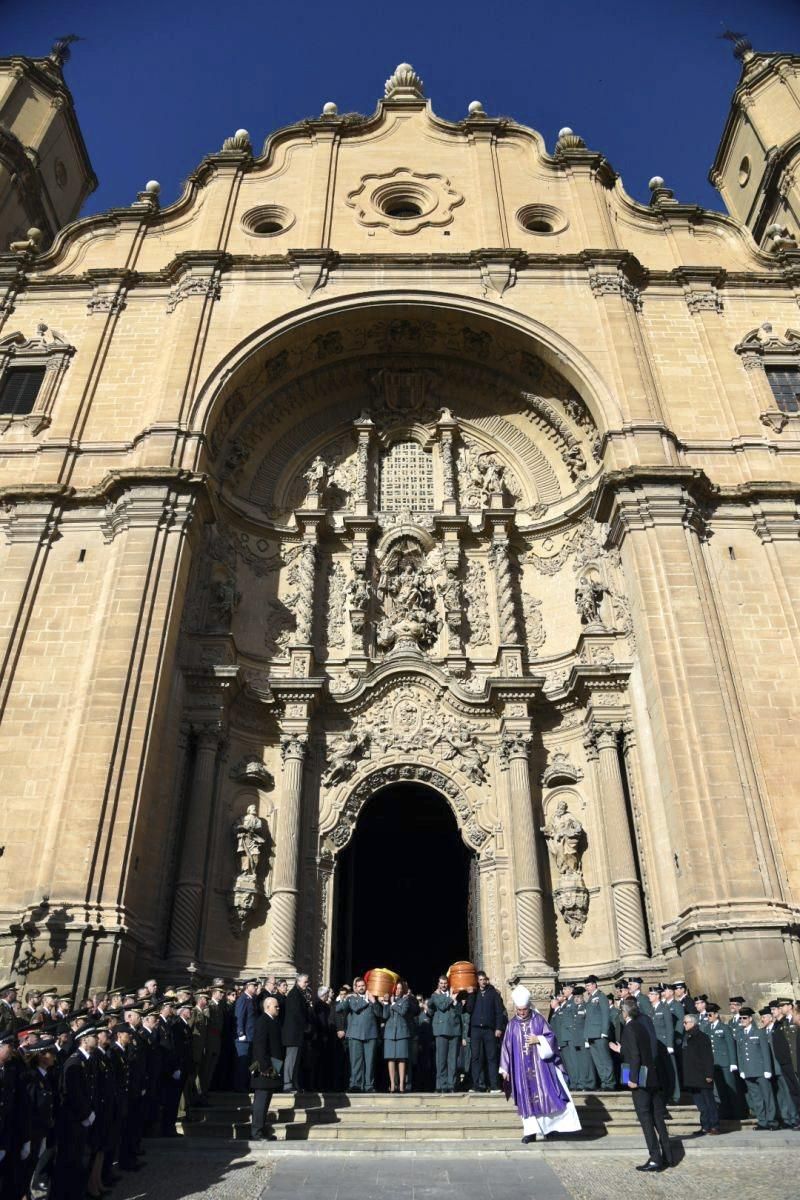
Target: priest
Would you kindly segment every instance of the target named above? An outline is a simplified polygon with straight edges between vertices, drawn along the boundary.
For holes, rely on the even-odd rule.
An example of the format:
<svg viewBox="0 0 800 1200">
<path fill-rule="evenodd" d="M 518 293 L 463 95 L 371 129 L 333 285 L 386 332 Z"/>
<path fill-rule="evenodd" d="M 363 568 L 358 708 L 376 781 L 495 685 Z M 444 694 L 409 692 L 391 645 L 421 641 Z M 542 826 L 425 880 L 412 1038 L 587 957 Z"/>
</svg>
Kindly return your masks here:
<svg viewBox="0 0 800 1200">
<path fill-rule="evenodd" d="M 512 1096 L 523 1123 L 523 1143 L 528 1144 L 553 1132 L 577 1132 L 581 1126 L 563 1071 L 556 1038 L 549 1024 L 533 1006 L 530 991 L 519 985 L 511 993 L 516 1012 L 506 1028 L 501 1050 L 500 1072 L 507 1098 Z"/>
</svg>

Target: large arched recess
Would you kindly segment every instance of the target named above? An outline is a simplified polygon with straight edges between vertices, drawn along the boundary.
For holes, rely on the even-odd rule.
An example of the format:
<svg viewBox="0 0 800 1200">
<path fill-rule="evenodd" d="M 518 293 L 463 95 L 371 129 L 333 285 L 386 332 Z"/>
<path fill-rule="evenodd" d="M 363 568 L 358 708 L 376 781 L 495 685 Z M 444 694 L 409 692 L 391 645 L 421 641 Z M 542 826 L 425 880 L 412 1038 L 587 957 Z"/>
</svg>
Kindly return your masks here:
<svg viewBox="0 0 800 1200">
<path fill-rule="evenodd" d="M 202 385 L 192 405 L 187 422 L 189 434 L 181 466 L 197 469 L 209 463 L 207 448 L 229 398 L 241 385 L 243 380 L 250 381 L 254 389 L 253 404 L 269 397 L 269 381 L 263 377 L 263 368 L 300 336 L 306 341 L 344 321 L 348 323 L 385 318 L 438 321 L 459 316 L 492 335 L 514 338 L 570 384 L 583 400 L 600 434 L 622 426 L 622 414 L 618 403 L 598 369 L 572 342 L 534 318 L 494 302 L 444 292 L 409 289 L 360 293 L 312 302 L 281 316 L 256 329 L 227 353 L 215 366 Z"/>
</svg>

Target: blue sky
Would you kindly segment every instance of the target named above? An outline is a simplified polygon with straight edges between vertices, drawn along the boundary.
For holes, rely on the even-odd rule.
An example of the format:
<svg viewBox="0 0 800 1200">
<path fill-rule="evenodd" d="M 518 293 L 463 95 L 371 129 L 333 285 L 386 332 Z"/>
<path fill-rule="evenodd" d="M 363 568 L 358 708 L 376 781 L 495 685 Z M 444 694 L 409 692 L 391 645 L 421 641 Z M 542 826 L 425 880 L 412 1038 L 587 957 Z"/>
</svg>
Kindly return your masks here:
<svg viewBox="0 0 800 1200">
<path fill-rule="evenodd" d="M 717 39 L 725 27 L 746 31 L 756 49 L 800 52 L 800 3 L 796 0 L 664 0 L 657 4 L 488 0 L 456 3 L 334 0 L 271 4 L 252 0 L 182 3 L 37 0 L 33 21 L 31 0 L 0 0 L 4 54 L 45 55 L 56 36 L 72 32 L 83 36 L 65 70 L 100 186 L 85 206 L 86 213 L 131 203 L 148 178 L 161 181 L 163 204 L 176 199 L 187 174 L 238 127 L 247 127 L 257 148 L 272 129 L 320 112 L 323 102 L 334 99 L 341 111 L 373 112 L 387 76 L 399 61 L 410 61 L 420 73 L 437 114 L 460 120 L 472 99 L 481 99 L 488 113 L 508 115 L 541 131 L 551 151 L 560 126 L 569 125 L 609 159 L 633 196 L 646 201 L 648 178 L 662 174 L 680 200 L 720 208 L 722 202 L 706 180 L 740 71 L 728 43 Z"/>
</svg>

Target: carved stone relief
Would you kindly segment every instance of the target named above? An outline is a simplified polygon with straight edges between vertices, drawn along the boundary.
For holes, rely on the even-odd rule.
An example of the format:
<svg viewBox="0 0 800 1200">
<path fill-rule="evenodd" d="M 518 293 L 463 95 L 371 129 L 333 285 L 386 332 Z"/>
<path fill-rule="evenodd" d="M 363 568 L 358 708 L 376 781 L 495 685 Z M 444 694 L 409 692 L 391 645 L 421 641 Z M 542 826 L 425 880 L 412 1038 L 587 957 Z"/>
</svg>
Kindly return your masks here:
<svg viewBox="0 0 800 1200">
<path fill-rule="evenodd" d="M 380 565 L 380 573 L 376 592 L 381 611 L 376 633 L 377 644 L 381 650 L 414 651 L 431 648 L 436 642 L 442 623 L 436 611 L 436 592 L 433 570 L 420 543 L 411 537 L 405 537 L 392 544 Z"/>
<path fill-rule="evenodd" d="M 465 597 L 468 628 L 468 642 L 474 647 L 486 646 L 490 641 L 491 633 L 490 614 L 486 581 L 486 570 L 482 563 L 473 560 L 468 563 L 466 574 Z"/>
<path fill-rule="evenodd" d="M 264 867 L 262 861 L 267 857 L 265 850 L 269 850 L 269 834 L 265 823 L 257 814 L 257 807 L 251 803 L 243 815 L 234 822 L 232 831 L 237 861 L 237 873 L 229 893 L 229 915 L 233 931 L 237 937 L 242 936 L 249 920 L 259 915 L 267 903 L 264 881 Z"/>
<path fill-rule="evenodd" d="M 566 923 L 573 938 L 577 938 L 582 932 L 588 915 L 589 901 L 589 892 L 584 883 L 582 868 L 582 859 L 586 844 L 586 832 L 580 820 L 570 813 L 566 800 L 559 800 L 551 819 L 540 829 L 546 840 L 558 877 L 553 893 L 555 904 Z"/>
</svg>

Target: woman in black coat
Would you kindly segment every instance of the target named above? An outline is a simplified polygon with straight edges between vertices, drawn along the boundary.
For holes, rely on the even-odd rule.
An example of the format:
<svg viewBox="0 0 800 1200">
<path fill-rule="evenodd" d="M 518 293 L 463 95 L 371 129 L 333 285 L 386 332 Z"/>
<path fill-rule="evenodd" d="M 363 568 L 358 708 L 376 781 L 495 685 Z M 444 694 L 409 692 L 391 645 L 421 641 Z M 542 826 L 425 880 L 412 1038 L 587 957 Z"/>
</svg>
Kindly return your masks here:
<svg viewBox="0 0 800 1200">
<path fill-rule="evenodd" d="M 683 1085 L 685 1090 L 692 1094 L 700 1115 L 701 1128 L 698 1136 L 706 1134 L 719 1135 L 719 1114 L 713 1091 L 714 1063 L 713 1049 L 709 1038 L 699 1027 L 695 1013 L 684 1016 L 684 1038 L 681 1050 Z"/>
<path fill-rule="evenodd" d="M 261 1140 L 265 1135 L 264 1125 L 272 1094 L 282 1088 L 283 1049 L 278 1002 L 275 997 L 268 996 L 264 1001 L 264 1012 L 256 1018 L 252 1050 L 251 1085 L 254 1094 L 251 1129 L 252 1140 Z"/>
</svg>

